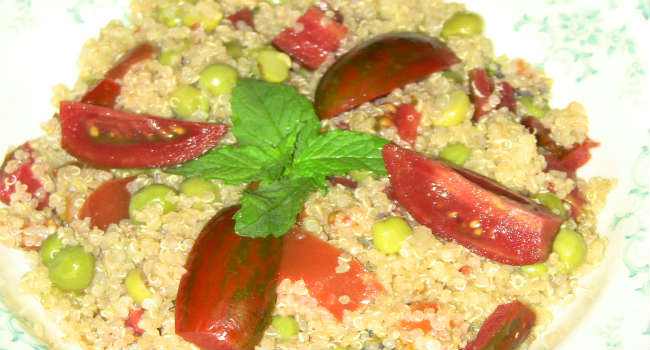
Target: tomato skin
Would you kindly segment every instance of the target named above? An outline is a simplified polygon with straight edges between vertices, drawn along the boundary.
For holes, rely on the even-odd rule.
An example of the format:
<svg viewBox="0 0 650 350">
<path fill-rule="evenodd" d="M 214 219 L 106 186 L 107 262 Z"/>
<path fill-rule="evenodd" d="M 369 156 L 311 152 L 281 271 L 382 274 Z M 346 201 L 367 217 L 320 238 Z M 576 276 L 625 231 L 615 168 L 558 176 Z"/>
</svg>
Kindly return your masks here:
<svg viewBox="0 0 650 350">
<path fill-rule="evenodd" d="M 516 113 L 516 101 L 514 95 L 514 90 L 510 84 L 504 81 L 496 82 L 489 78 L 486 71 L 482 69 L 474 69 L 468 73 L 470 80 L 470 87 L 471 95 L 475 105 L 475 111 L 472 120 L 477 122 L 485 115 L 493 110 L 497 110 L 503 107 L 508 108 L 512 113 Z M 497 106 L 491 107 L 489 103 L 490 98 L 495 91 L 500 92 L 501 96 L 500 102 Z"/>
<path fill-rule="evenodd" d="M 228 17 L 231 22 L 234 28 L 238 29 L 238 23 L 243 22 L 254 30 L 255 29 L 252 11 L 248 8 L 243 8 Z"/>
<path fill-rule="evenodd" d="M 13 173 L 7 173 L 5 169 L 7 162 L 15 159 L 15 151 L 7 155 L 4 161 L 0 175 L 0 201 L 9 204 L 11 195 L 15 192 L 16 180 L 27 186 L 27 190 L 32 196 L 38 200 L 38 204 L 37 209 L 42 210 L 49 202 L 49 193 L 45 191 L 41 182 L 35 175 L 32 168 L 34 162 L 33 155 L 33 149 L 29 143 L 26 143 L 17 148 L 30 154 L 29 159 L 23 161 L 19 167 Z"/>
<path fill-rule="evenodd" d="M 239 207 L 233 207 L 215 215 L 205 226 L 196 241 L 188 257 L 185 267 L 187 271 L 181 279 L 176 300 L 175 323 L 176 334 L 204 349 L 252 349 L 258 343 L 270 321 L 270 317 L 276 301 L 277 273 L 282 253 L 282 240 L 274 237 L 260 238 L 250 238 L 237 235 L 234 230 L 235 222 L 233 218 Z"/>
<path fill-rule="evenodd" d="M 433 233 L 447 239 L 454 240 L 477 254 L 505 264 L 516 265 L 527 265 L 545 261 L 550 253 L 553 241 L 563 221 L 561 217 L 554 214 L 545 208 L 518 194 L 511 191 L 491 180 L 465 169 L 430 159 L 392 144 L 387 144 L 382 151 L 396 198 L 413 216 L 417 221 L 431 229 Z"/>
<path fill-rule="evenodd" d="M 386 94 L 393 90 L 406 84 L 422 79 L 435 72 L 443 70 L 460 61 L 454 53 L 439 40 L 421 34 L 411 33 L 395 33 L 379 36 L 352 49 L 333 64 L 321 79 L 316 89 L 314 106 L 317 113 L 321 119 L 329 118 Z"/>
<path fill-rule="evenodd" d="M 535 325 L 536 317 L 535 313 L 519 301 L 512 301 L 514 302 L 499 305 L 495 310 L 483 323 L 475 339 L 471 342 L 467 344 L 463 350 L 504 350 L 513 349 L 519 346 L 531 332 L 533 326 Z"/>
<path fill-rule="evenodd" d="M 302 27 L 300 31 L 296 30 L 294 26 L 287 28 L 276 36 L 273 41 L 274 45 L 294 58 L 310 69 L 315 70 L 326 60 L 328 56 L 336 51 L 347 34 L 348 30 L 344 25 L 326 16 L 324 12 L 312 5 L 296 22 Z"/>
<path fill-rule="evenodd" d="M 184 162 L 196 158 L 215 146 L 227 129 L 225 125 L 218 124 L 181 121 L 131 113 L 78 102 L 64 101 L 60 105 L 60 117 L 62 128 L 62 147 L 71 154 L 83 161 L 98 166 L 117 168 L 145 168 L 167 166 Z M 99 134 L 95 137 L 91 136 L 93 132 Z"/>
<path fill-rule="evenodd" d="M 336 269 L 339 264 L 339 258 L 344 252 L 295 225 L 283 238 L 283 255 L 278 273 L 280 281 L 287 278 L 293 281 L 303 280 L 311 296 L 317 300 L 319 304 L 328 310 L 337 320 L 342 321 L 344 310 L 354 311 L 375 299 L 384 289 L 371 273 L 366 270 L 356 259 L 349 260 L 350 269 L 343 273 L 336 273 Z M 339 298 L 345 295 L 349 297 L 349 302 L 345 304 L 339 303 Z"/>
<path fill-rule="evenodd" d="M 117 98 L 121 91 L 121 84 L 119 82 L 126 74 L 131 67 L 137 63 L 151 58 L 156 55 L 157 51 L 156 47 L 149 43 L 142 43 L 133 49 L 121 58 L 115 66 L 105 74 L 104 79 L 95 85 L 81 98 L 81 102 L 99 105 L 111 108 L 115 106 Z"/>
<path fill-rule="evenodd" d="M 411 104 L 401 104 L 396 107 L 396 111 L 394 114 L 395 123 L 398 130 L 398 135 L 405 141 L 412 145 L 413 145 L 417 137 L 418 126 L 419 126 L 422 116 L 415 108 L 415 105 Z"/>
<path fill-rule="evenodd" d="M 135 177 L 129 177 L 125 178 L 116 178 L 108 181 L 99 186 L 94 192 L 89 195 L 79 213 L 80 218 L 90 217 L 91 227 L 97 227 L 102 230 L 106 230 L 110 224 L 117 223 L 121 220 L 129 217 L 129 203 L 131 196 L 130 192 L 126 189 L 126 185 L 135 179 Z"/>
</svg>

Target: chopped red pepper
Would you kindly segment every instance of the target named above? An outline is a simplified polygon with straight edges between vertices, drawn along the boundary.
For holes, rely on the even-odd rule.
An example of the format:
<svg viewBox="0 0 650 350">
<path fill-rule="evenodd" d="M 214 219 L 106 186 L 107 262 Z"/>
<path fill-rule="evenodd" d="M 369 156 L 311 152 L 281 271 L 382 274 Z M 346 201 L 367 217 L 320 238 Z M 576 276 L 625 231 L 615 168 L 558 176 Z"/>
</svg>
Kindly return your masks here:
<svg viewBox="0 0 650 350">
<path fill-rule="evenodd" d="M 444 238 L 454 240 L 477 254 L 505 264 L 518 265 L 527 265 L 545 261 L 550 253 L 553 241 L 563 221 L 561 217 L 554 214 L 547 209 L 483 176 L 462 168 L 430 159 L 392 144 L 387 144 L 383 150 L 383 156 L 397 200 L 410 212 L 417 221 L 431 229 L 434 233 Z"/>
<path fill-rule="evenodd" d="M 475 105 L 475 111 L 472 120 L 478 122 L 480 118 L 493 110 L 497 110 L 503 107 L 508 108 L 512 113 L 516 113 L 516 101 L 514 95 L 514 90 L 510 84 L 504 81 L 496 82 L 489 78 L 485 70 L 481 69 L 475 69 L 469 72 L 471 94 Z M 497 91 L 500 96 L 500 103 L 496 106 L 492 107 L 489 103 L 490 97 Z"/>
<path fill-rule="evenodd" d="M 226 125 L 207 123 L 182 121 L 132 113 L 77 102 L 63 101 L 60 105 L 60 116 L 62 131 L 62 147 L 71 154 L 83 161 L 94 165 L 117 168 L 138 168 L 168 166 L 184 162 L 196 158 L 215 146 L 227 129 Z"/>
<path fill-rule="evenodd" d="M 125 321 L 125 325 L 132 328 L 135 334 L 139 336 L 143 334 L 144 330 L 139 327 L 138 324 L 145 310 L 137 308 L 139 309 L 130 308 L 129 311 L 128 319 Z"/>
<path fill-rule="evenodd" d="M 287 278 L 293 281 L 303 280 L 311 296 L 317 300 L 319 304 L 328 310 L 337 320 L 342 321 L 344 310 L 354 311 L 375 299 L 384 289 L 371 273 L 366 270 L 359 262 L 352 258 L 346 263 L 341 262 L 339 258 L 343 255 L 342 251 L 308 232 L 294 225 L 284 237 L 283 255 L 278 273 L 280 280 Z M 340 270 L 337 273 L 337 266 Z"/>
<path fill-rule="evenodd" d="M 491 315 L 485 320 L 476 337 L 473 341 L 467 344 L 464 350 L 507 350 L 516 348 L 522 343 L 530 333 L 535 323 L 536 319 L 535 313 L 519 301 L 515 301 L 510 303 L 499 305 Z"/>
<path fill-rule="evenodd" d="M 110 224 L 117 223 L 121 220 L 129 217 L 129 204 L 131 196 L 130 192 L 127 190 L 126 185 L 136 177 L 128 177 L 126 178 L 118 178 L 107 181 L 98 187 L 86 200 L 79 213 L 80 218 L 90 217 L 91 227 L 97 227 L 102 230 L 106 230 Z"/>
<path fill-rule="evenodd" d="M 600 143 L 587 139 L 582 143 L 577 145 L 566 151 L 560 158 L 550 154 L 545 155 L 547 166 L 545 171 L 552 170 L 559 170 L 567 173 L 569 177 L 575 179 L 576 177 L 576 171 L 590 160 L 591 156 L 590 151 L 591 148 L 598 147 Z"/>
<path fill-rule="evenodd" d="M 255 29 L 253 17 L 253 12 L 248 8 L 243 8 L 228 17 L 228 18 L 236 29 L 240 29 L 240 22 L 245 24 L 254 30 Z"/>
<path fill-rule="evenodd" d="M 411 104 L 401 104 L 396 107 L 396 111 L 394 114 L 394 118 L 395 124 L 398 130 L 398 135 L 405 141 L 413 145 L 416 139 L 418 129 L 422 116 L 415 108 L 415 105 Z"/>
<path fill-rule="evenodd" d="M 252 349 L 257 345 L 270 321 L 270 317 L 275 305 L 278 268 L 283 247 L 281 240 L 271 236 L 266 238 L 251 238 L 237 235 L 234 228 L 235 224 L 233 216 L 240 207 L 233 207 L 215 215 L 211 221 L 206 224 L 196 241 L 188 257 L 185 267 L 187 271 L 181 279 L 176 300 L 175 321 L 175 331 L 179 336 L 203 349 Z"/>
<path fill-rule="evenodd" d="M 142 43 L 128 53 L 110 70 L 105 74 L 104 78 L 95 85 L 81 98 L 81 102 L 99 105 L 111 108 L 115 106 L 117 98 L 120 94 L 122 85 L 119 81 L 123 78 L 131 67 L 137 63 L 153 57 L 157 53 L 157 48 L 151 44 L 147 43 Z"/>
<path fill-rule="evenodd" d="M 327 57 L 336 51 L 340 46 L 348 31 L 347 27 L 340 23 L 326 16 L 324 12 L 317 8 L 312 6 L 300 17 L 295 25 L 286 29 L 276 36 L 273 43 L 276 47 L 285 52 L 309 68 L 315 70 L 325 61 Z"/>
<path fill-rule="evenodd" d="M 15 151 L 7 155 L 2 166 L 2 170 L 0 173 L 0 200 L 9 205 L 11 196 L 16 190 L 16 182 L 18 181 L 27 186 L 27 192 L 39 201 L 37 209 L 42 209 L 49 203 L 49 193 L 44 190 L 42 182 L 36 177 L 32 169 L 34 163 L 33 154 L 33 149 L 29 143 L 25 143 Z M 30 155 L 28 159 L 23 160 L 17 169 L 10 173 L 6 173 L 6 166 L 8 161 L 15 160 L 15 153 L 18 149 Z"/>
<path fill-rule="evenodd" d="M 340 58 L 332 65 L 321 79 L 316 89 L 314 107 L 318 116 L 322 119 L 329 118 L 386 94 L 393 90 L 409 83 L 423 79 L 433 73 L 447 68 L 459 62 L 457 56 L 439 40 L 421 34 L 411 33 L 398 33 L 379 36 L 354 48 Z"/>
</svg>

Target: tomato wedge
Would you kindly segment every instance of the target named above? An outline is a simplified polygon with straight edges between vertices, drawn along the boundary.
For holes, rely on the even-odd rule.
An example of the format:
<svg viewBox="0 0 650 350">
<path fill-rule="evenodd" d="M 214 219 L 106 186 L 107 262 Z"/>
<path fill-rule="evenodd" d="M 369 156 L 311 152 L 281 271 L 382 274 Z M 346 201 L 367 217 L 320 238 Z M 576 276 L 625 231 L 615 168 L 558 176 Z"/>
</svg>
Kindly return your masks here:
<svg viewBox="0 0 650 350">
<path fill-rule="evenodd" d="M 157 48 L 149 43 L 142 43 L 128 53 L 110 70 L 106 73 L 104 78 L 95 85 L 81 98 L 81 102 L 99 105 L 107 107 L 114 107 L 117 99 L 121 91 L 122 86 L 119 82 L 126 74 L 131 67 L 137 63 L 153 57 L 157 52 Z"/>
<path fill-rule="evenodd" d="M 327 71 L 320 81 L 316 89 L 314 108 L 321 119 L 329 118 L 386 94 L 406 84 L 422 79 L 435 72 L 443 70 L 460 61 L 456 55 L 438 39 L 415 33 L 396 33 L 379 36 L 354 48 L 336 61 Z"/>
<path fill-rule="evenodd" d="M 473 341 L 467 344 L 464 350 L 507 350 L 517 348 L 526 338 L 530 333 L 535 323 L 536 319 L 535 313 L 519 301 L 515 301 L 510 303 L 499 305 L 491 315 L 485 320 L 476 337 Z"/>
<path fill-rule="evenodd" d="M 227 129 L 225 125 L 208 123 L 192 122 L 161 118 L 147 115 L 140 115 L 98 106 L 78 102 L 64 101 L 60 105 L 60 117 L 62 128 L 62 147 L 71 154 L 83 161 L 98 166 L 117 168 L 147 168 L 173 165 L 196 158 L 215 146 Z"/>
<path fill-rule="evenodd" d="M 430 159 L 392 144 L 387 144 L 382 151 L 396 198 L 413 216 L 417 221 L 431 229 L 434 233 L 444 238 L 454 240 L 477 254 L 505 264 L 518 265 L 527 265 L 545 261 L 550 253 L 553 241 L 563 221 L 561 217 L 552 213 L 547 209 L 483 176 L 455 166 Z"/>
<path fill-rule="evenodd" d="M 80 218 L 90 217 L 91 227 L 97 227 L 102 230 L 106 230 L 110 224 L 117 223 L 121 220 L 129 217 L 129 202 L 131 197 L 130 193 L 125 186 L 136 177 L 128 177 L 126 178 L 118 178 L 107 181 L 98 187 L 86 200 L 79 213 Z"/>
<path fill-rule="evenodd" d="M 3 164 L 0 174 L 0 200 L 9 205 L 11 196 L 16 190 L 16 182 L 18 181 L 27 186 L 27 192 L 39 201 L 37 209 L 42 209 L 49 203 L 49 193 L 45 191 L 42 182 L 37 178 L 32 169 L 34 163 L 33 154 L 33 149 L 29 143 L 25 143 L 15 151 L 7 155 Z M 6 170 L 7 162 L 17 159 L 14 153 L 19 150 L 29 153 L 29 158 L 23 159 L 17 169 L 9 173 Z"/>
<path fill-rule="evenodd" d="M 280 280 L 287 278 L 293 281 L 303 280 L 311 296 L 317 300 L 319 304 L 328 310 L 337 320 L 342 321 L 344 310 L 354 311 L 375 299 L 384 289 L 371 273 L 366 270 L 360 263 L 352 258 L 347 264 L 349 269 L 342 269 L 337 274 L 337 268 L 340 264 L 339 259 L 344 252 L 299 227 L 294 225 L 284 237 L 283 255 L 278 273 Z"/>
<path fill-rule="evenodd" d="M 250 238 L 237 235 L 234 230 L 235 222 L 233 218 L 239 207 L 233 207 L 215 215 L 206 225 L 197 239 L 189 255 L 185 267 L 187 271 L 181 279 L 176 300 L 175 320 L 176 334 L 204 349 L 252 349 L 257 345 L 269 323 L 276 299 L 277 273 L 283 249 L 281 240 L 271 236 L 266 238 Z"/>
<path fill-rule="evenodd" d="M 419 126 L 422 116 L 415 108 L 415 105 L 411 104 L 401 104 L 396 107 L 396 111 L 394 114 L 394 119 L 400 138 L 412 145 L 413 145 L 417 137 L 418 126 Z"/>
</svg>

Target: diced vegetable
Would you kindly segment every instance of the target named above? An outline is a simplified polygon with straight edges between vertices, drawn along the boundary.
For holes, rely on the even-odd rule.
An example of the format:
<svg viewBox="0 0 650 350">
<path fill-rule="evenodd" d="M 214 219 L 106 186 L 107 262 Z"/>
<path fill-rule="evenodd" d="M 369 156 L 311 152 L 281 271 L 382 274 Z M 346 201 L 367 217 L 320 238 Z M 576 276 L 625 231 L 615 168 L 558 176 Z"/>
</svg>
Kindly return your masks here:
<svg viewBox="0 0 650 350">
<path fill-rule="evenodd" d="M 398 131 L 398 135 L 405 141 L 413 145 L 417 137 L 418 126 L 419 126 L 422 116 L 415 108 L 415 105 L 411 104 L 401 104 L 396 107 L 394 115 L 394 121 Z"/>
<path fill-rule="evenodd" d="M 125 322 L 125 326 L 132 328 L 135 334 L 138 335 L 142 335 L 145 331 L 139 327 L 138 324 L 143 315 L 144 311 L 143 309 L 133 309 L 132 307 L 129 311 L 128 318 Z"/>
<path fill-rule="evenodd" d="M 477 254 L 505 264 L 518 265 L 527 265 L 545 261 L 550 253 L 553 240 L 558 231 L 563 220 L 545 208 L 489 179 L 465 169 L 444 164 L 399 147 L 393 144 L 387 144 L 382 151 L 396 199 L 413 215 L 416 220 L 444 238 L 454 240 Z"/>
<path fill-rule="evenodd" d="M 411 33 L 399 33 L 379 36 L 354 48 L 340 58 L 332 65 L 321 79 L 316 89 L 314 106 L 318 115 L 322 119 L 329 118 L 388 93 L 408 83 L 422 79 L 434 72 L 446 69 L 459 61 L 455 54 L 439 40 L 421 34 Z"/>
<path fill-rule="evenodd" d="M 470 84 L 470 89 L 475 108 L 473 119 L 474 122 L 478 122 L 483 116 L 494 110 L 504 107 L 508 108 L 512 113 L 516 113 L 516 101 L 514 97 L 514 90 L 510 84 L 504 81 L 496 82 L 489 78 L 485 70 L 481 69 L 475 69 L 469 72 Z M 500 97 L 500 101 L 498 105 L 494 106 L 490 105 L 490 98 L 494 93 L 498 93 Z"/>
<path fill-rule="evenodd" d="M 126 178 L 118 178 L 110 180 L 104 183 L 93 192 L 86 200 L 79 213 L 80 218 L 90 217 L 90 221 L 91 227 L 97 227 L 102 230 L 106 230 L 110 224 L 117 223 L 123 219 L 129 218 L 129 203 L 132 196 L 125 186 L 136 177 L 128 177 Z"/>
<path fill-rule="evenodd" d="M 219 188 L 212 182 L 206 179 L 196 177 L 187 179 L 180 185 L 180 192 L 185 195 L 198 197 L 201 201 L 193 203 L 193 207 L 197 209 L 203 209 L 205 204 L 210 204 L 221 199 Z"/>
<path fill-rule="evenodd" d="M 62 147 L 71 154 L 83 161 L 95 165 L 116 168 L 143 168 L 167 166 L 185 162 L 199 156 L 216 145 L 227 129 L 226 125 L 207 123 L 187 122 L 144 115 L 139 115 L 103 107 L 68 101 L 62 101 L 60 107 L 60 116 L 62 131 Z"/>
<path fill-rule="evenodd" d="M 530 132 L 535 135 L 537 142 L 538 147 L 541 147 L 546 153 L 550 153 L 556 157 L 561 157 L 565 154 L 566 150 L 561 146 L 555 142 L 552 138 L 550 134 L 550 130 L 543 125 L 537 118 L 531 117 L 526 117 L 521 120 L 521 122 L 528 130 Z"/>
<path fill-rule="evenodd" d="M 303 280 L 311 296 L 317 300 L 319 304 L 324 307 L 338 320 L 342 321 L 344 309 L 353 311 L 373 301 L 385 288 L 357 261 L 351 257 L 347 257 L 342 251 L 295 225 L 284 237 L 282 262 L 278 273 L 280 280 L 287 278 L 293 281 Z"/>
<path fill-rule="evenodd" d="M 586 244 L 582 236 L 573 230 L 565 229 L 561 229 L 555 239 L 553 246 L 553 251 L 559 255 L 560 260 L 564 265 L 567 272 L 571 271 L 583 264 L 586 258 L 586 253 L 587 249 Z"/>
<path fill-rule="evenodd" d="M 550 192 L 543 192 L 536 194 L 533 198 L 550 210 L 563 218 L 567 219 L 567 211 L 562 200 L 560 199 L 554 194 Z"/>
<path fill-rule="evenodd" d="M 200 88 L 215 96 L 223 94 L 231 94 L 232 90 L 236 83 L 238 78 L 238 74 L 235 68 L 227 64 L 218 63 L 206 67 L 200 74 L 198 84 Z"/>
<path fill-rule="evenodd" d="M 536 105 L 533 97 L 529 96 L 523 96 L 519 98 L 519 101 L 523 106 L 525 110 L 525 114 L 534 117 L 538 119 L 542 119 L 550 110 L 550 109 L 547 105 L 541 106 Z"/>
<path fill-rule="evenodd" d="M 582 143 L 574 146 L 574 147 L 566 151 L 563 156 L 557 157 L 551 154 L 544 155 L 547 163 L 545 171 L 552 170 L 557 170 L 565 172 L 569 175 L 568 176 L 575 179 L 577 170 L 588 162 L 591 158 L 590 149 L 600 146 L 600 143 L 587 139 Z"/>
<path fill-rule="evenodd" d="M 127 275 L 124 282 L 127 292 L 137 303 L 141 304 L 145 299 L 153 297 L 153 295 L 146 286 L 144 274 L 142 270 L 137 268 L 130 271 Z"/>
<path fill-rule="evenodd" d="M 53 261 L 55 256 L 60 252 L 63 247 L 62 241 L 60 239 L 56 234 L 52 234 L 45 239 L 41 245 L 40 250 L 40 256 L 42 261 L 45 266 L 49 266 Z"/>
<path fill-rule="evenodd" d="M 194 113 L 201 112 L 207 112 L 210 107 L 209 102 L 199 89 L 190 85 L 182 85 L 171 95 L 170 104 L 173 111 L 179 116 L 183 118 L 190 118 Z"/>
<path fill-rule="evenodd" d="M 291 338 L 298 334 L 300 330 L 298 324 L 294 318 L 289 316 L 275 316 L 272 320 L 272 325 L 278 332 L 280 339 L 286 340 Z"/>
<path fill-rule="evenodd" d="M 470 99 L 462 90 L 457 90 L 450 93 L 448 102 L 445 106 L 440 115 L 436 117 L 432 120 L 432 125 L 440 127 L 446 127 L 458 125 L 464 120 L 465 120 L 468 114 L 470 105 Z"/>
<path fill-rule="evenodd" d="M 165 6 L 157 9 L 155 14 L 155 18 L 158 22 L 163 24 L 170 28 L 178 27 L 183 21 L 183 14 L 180 8 L 172 6 Z"/>
<path fill-rule="evenodd" d="M 470 154 L 471 150 L 466 146 L 462 143 L 457 142 L 455 143 L 450 143 L 444 147 L 440 154 L 440 159 L 442 159 L 457 165 L 463 166 Z"/>
<path fill-rule="evenodd" d="M 136 213 L 142 211 L 152 204 L 157 203 L 161 205 L 163 210 L 163 214 L 176 210 L 176 204 L 168 200 L 168 196 L 173 193 L 175 193 L 175 190 L 167 186 L 160 184 L 154 184 L 152 185 L 146 186 L 133 194 L 130 199 L 128 210 L 131 220 L 142 225 L 143 222 L 136 220 Z"/>
<path fill-rule="evenodd" d="M 176 334 L 204 349 L 252 349 L 257 345 L 270 321 L 276 298 L 277 273 L 282 253 L 282 240 L 273 237 L 261 238 L 250 238 L 237 235 L 234 230 L 235 223 L 233 216 L 239 208 L 233 207 L 218 214 L 203 228 L 188 257 L 185 267 L 187 271 L 181 279 L 176 300 L 175 322 Z"/>
<path fill-rule="evenodd" d="M 475 339 L 467 345 L 463 350 L 505 350 L 517 348 L 526 338 L 530 333 L 536 321 L 536 316 L 534 312 L 519 301 L 514 301 L 510 303 L 499 305 L 491 315 L 485 320 L 478 333 Z"/>
<path fill-rule="evenodd" d="M 29 143 L 25 143 L 16 150 L 6 156 L 2 166 L 2 170 L 0 173 L 0 200 L 6 204 L 10 204 L 11 196 L 16 190 L 16 184 L 19 182 L 27 186 L 26 192 L 30 193 L 33 197 L 37 199 L 38 203 L 37 209 L 42 209 L 49 203 L 49 193 L 45 191 L 42 182 L 37 178 L 32 169 L 34 163 L 33 154 L 34 151 Z M 7 168 L 8 162 L 17 160 L 20 162 L 19 166 L 11 172 L 7 172 Z M 16 157 L 16 152 L 22 152 L 27 153 L 28 157 L 21 156 L 19 160 Z"/>
<path fill-rule="evenodd" d="M 228 17 L 234 27 L 241 30 L 240 23 L 243 23 L 249 27 L 254 30 L 255 29 L 253 16 L 253 12 L 248 8 L 243 8 L 238 11 L 232 15 Z"/>
<path fill-rule="evenodd" d="M 425 334 L 430 333 L 433 329 L 429 320 L 416 321 L 412 321 L 402 320 L 399 325 L 404 329 L 408 331 L 416 329 L 420 329 Z M 432 309 L 437 313 L 440 307 L 437 303 L 429 302 L 419 302 L 421 301 L 412 303 L 409 307 L 412 311 L 419 311 L 423 312 L 428 309 Z"/>
<path fill-rule="evenodd" d="M 278 83 L 287 80 L 291 66 L 291 59 L 287 54 L 271 49 L 267 49 L 259 52 L 257 59 L 258 68 L 262 77 L 269 82 Z"/>
<path fill-rule="evenodd" d="M 411 228 L 403 218 L 399 217 L 391 217 L 384 220 L 376 222 L 373 226 L 373 240 L 376 248 L 384 253 L 391 254 L 397 253 L 400 251 L 403 241 L 413 234 Z"/>
<path fill-rule="evenodd" d="M 317 8 L 312 6 L 300 17 L 295 25 L 286 29 L 276 36 L 273 43 L 276 47 L 285 52 L 309 68 L 313 70 L 317 69 L 327 58 L 330 55 L 336 51 L 347 34 L 348 30 L 344 25 L 326 16 L 324 12 Z"/>
<path fill-rule="evenodd" d="M 94 256 L 90 253 L 85 251 L 82 246 L 71 246 L 63 249 L 56 255 L 49 266 L 49 276 L 52 282 L 58 287 L 66 291 L 82 291 L 92 282 L 95 272 L 95 261 Z"/>
<path fill-rule="evenodd" d="M 484 22 L 482 17 L 476 13 L 468 12 L 458 12 L 445 21 L 441 32 L 441 36 L 446 38 L 452 36 L 458 36 L 469 37 L 482 34 L 484 30 Z"/>
</svg>

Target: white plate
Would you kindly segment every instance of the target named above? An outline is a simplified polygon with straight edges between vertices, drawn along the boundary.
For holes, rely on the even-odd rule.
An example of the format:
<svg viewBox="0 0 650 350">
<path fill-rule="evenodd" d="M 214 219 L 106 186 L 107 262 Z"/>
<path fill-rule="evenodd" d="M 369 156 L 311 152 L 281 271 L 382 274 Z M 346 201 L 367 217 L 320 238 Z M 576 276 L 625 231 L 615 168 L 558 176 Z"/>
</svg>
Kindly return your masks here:
<svg viewBox="0 0 650 350">
<path fill-rule="evenodd" d="M 583 293 L 579 323 L 566 325 L 566 336 L 558 345 L 558 349 L 648 349 L 650 345 L 648 217 L 649 112 L 648 77 L 650 69 L 648 52 L 650 5 L 647 0 L 467 0 L 468 7 L 486 17 L 487 34 L 495 43 L 496 53 L 525 59 L 544 68 L 549 76 L 555 79 L 553 106 L 565 106 L 571 99 L 584 103 L 591 120 L 590 138 L 600 141 L 603 145 L 593 151 L 593 160 L 580 172 L 584 178 L 597 175 L 619 178 L 619 187 L 610 195 L 608 208 L 600 217 L 600 232 L 611 240 L 600 274 L 593 277 L 600 285 Z M 41 134 L 39 125 L 55 113 L 49 102 L 52 94 L 51 87 L 58 83 L 72 84 L 76 77 L 76 59 L 85 40 L 98 34 L 98 29 L 112 18 L 126 18 L 127 0 L 61 0 L 55 1 L 8 0 L 0 2 L 0 47 L 4 48 L 0 58 L 0 93 L 3 110 L 3 126 L 0 130 L 0 151 Z M 43 348 L 28 335 L 0 299 L 0 349 Z M 0 249 L 0 277 L 10 272 L 17 275 L 23 270 L 6 262 L 14 260 Z M 0 296 L 8 298 L 15 287 L 0 278 Z"/>
</svg>

